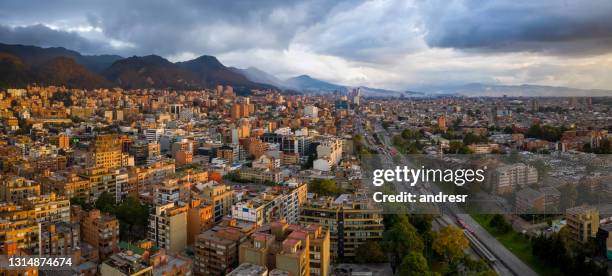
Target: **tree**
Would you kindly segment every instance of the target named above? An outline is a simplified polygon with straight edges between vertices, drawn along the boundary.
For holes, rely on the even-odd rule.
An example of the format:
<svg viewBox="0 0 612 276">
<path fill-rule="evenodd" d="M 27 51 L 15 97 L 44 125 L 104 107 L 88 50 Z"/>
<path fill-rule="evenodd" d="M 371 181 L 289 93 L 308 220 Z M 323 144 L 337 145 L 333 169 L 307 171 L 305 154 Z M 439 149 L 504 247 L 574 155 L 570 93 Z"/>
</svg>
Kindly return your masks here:
<svg viewBox="0 0 612 276">
<path fill-rule="evenodd" d="M 313 193 L 315 193 L 319 195 L 329 196 L 333 196 L 337 195 L 341 193 L 341 189 L 338 188 L 335 181 L 328 179 L 316 179 L 312 181 L 311 181 L 308 187 L 308 190 Z"/>
<path fill-rule="evenodd" d="M 396 222 L 390 229 L 383 234 L 383 241 L 386 247 L 391 253 L 391 261 L 394 266 L 397 266 L 404 256 L 411 252 L 422 252 L 424 248 L 424 243 L 422 239 L 419 235 L 416 229 L 408 220 L 405 216 L 398 216 L 399 219 Z"/>
<path fill-rule="evenodd" d="M 429 274 L 429 269 L 427 261 L 421 253 L 417 252 L 409 252 L 403 259 L 399 269 L 399 275 L 425 275 Z"/>
<path fill-rule="evenodd" d="M 456 227 L 450 225 L 441 229 L 434 237 L 432 245 L 432 248 L 435 252 L 444 257 L 451 262 L 459 258 L 463 257 L 464 251 L 469 245 L 469 241 L 465 237 L 462 230 Z"/>
<path fill-rule="evenodd" d="M 103 192 L 102 192 L 98 198 L 95 203 L 95 208 L 100 210 L 100 211 L 109 213 L 113 213 L 116 202 L 115 198 L 109 193 L 105 191 Z"/>
<path fill-rule="evenodd" d="M 488 138 L 486 136 L 476 135 L 472 133 L 468 133 L 464 136 L 463 140 L 463 144 L 467 145 L 474 144 L 484 143 L 488 142 Z"/>
<path fill-rule="evenodd" d="M 415 227 L 420 234 L 423 234 L 430 231 L 431 230 L 433 217 L 432 215 L 422 214 L 414 214 L 409 216 L 409 220 L 411 224 Z"/>
<path fill-rule="evenodd" d="M 147 205 L 143 204 L 135 197 L 127 197 L 120 205 L 115 208 L 114 214 L 120 222 L 120 235 L 122 239 L 133 241 L 142 239 L 146 233 L 149 214 L 149 208 Z"/>
<path fill-rule="evenodd" d="M 90 210 L 94 207 L 89 203 L 84 200 L 84 199 L 77 197 L 74 197 L 70 198 L 70 204 L 73 205 L 80 205 L 83 210 Z"/>
<path fill-rule="evenodd" d="M 362 244 L 356 249 L 356 253 L 355 261 L 358 263 L 383 263 L 387 262 L 387 258 L 379 242 L 373 241 L 369 241 Z"/>
<path fill-rule="evenodd" d="M 509 232 L 512 228 L 511 226 L 505 219 L 501 214 L 495 214 L 491 219 L 489 222 L 489 226 L 490 226 L 495 229 L 500 233 L 505 233 Z"/>
</svg>

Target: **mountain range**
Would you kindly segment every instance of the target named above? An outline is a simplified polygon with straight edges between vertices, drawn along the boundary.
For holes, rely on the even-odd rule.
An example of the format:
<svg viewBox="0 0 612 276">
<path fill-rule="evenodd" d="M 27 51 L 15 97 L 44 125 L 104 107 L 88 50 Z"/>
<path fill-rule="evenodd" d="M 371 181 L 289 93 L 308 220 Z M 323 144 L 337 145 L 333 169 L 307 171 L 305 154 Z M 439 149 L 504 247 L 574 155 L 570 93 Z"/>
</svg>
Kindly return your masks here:
<svg viewBox="0 0 612 276">
<path fill-rule="evenodd" d="M 63 85 L 68 87 L 89 89 L 109 87 L 138 88 L 163 88 L 186 89 L 214 88 L 217 84 L 232 85 L 237 93 L 246 94 L 253 89 L 270 89 L 321 94 L 334 92 L 347 93 L 351 87 L 320 80 L 307 75 L 302 75 L 286 79 L 281 79 L 255 67 L 243 69 L 224 66 L 215 56 L 203 55 L 192 60 L 174 63 L 156 55 L 124 57 L 116 55 L 84 55 L 74 51 L 60 47 L 43 48 L 35 46 L 0 44 L 0 88 L 21 87 L 34 83 L 42 85 Z M 502 85 L 475 83 L 455 85 L 419 86 L 409 90 L 399 91 L 360 86 L 363 95 L 373 97 L 415 97 L 448 95 L 467 96 L 499 96 L 503 95 L 532 97 L 563 96 L 612 96 L 612 90 L 596 90 L 536 85 Z"/>
<path fill-rule="evenodd" d="M 22 87 L 32 83 L 44 85 L 63 85 L 74 88 L 85 88 L 89 89 L 104 87 L 143 88 L 164 88 L 187 89 L 212 88 L 219 84 L 232 85 L 237 92 L 247 92 L 253 89 L 275 89 L 273 85 L 258 83 L 251 81 L 243 75 L 223 65 L 214 56 L 202 56 L 192 60 L 174 63 L 156 55 L 125 57 L 113 55 L 82 55 L 77 52 L 60 47 L 44 48 L 33 46 L 0 44 L 0 87 Z"/>
<path fill-rule="evenodd" d="M 488 97 L 498 97 L 504 95 L 511 97 L 560 97 L 583 96 L 612 96 L 612 90 L 594 89 L 583 89 L 567 87 L 521 84 L 523 85 L 502 85 L 478 83 L 466 83 L 468 84 L 428 86 L 415 87 L 414 90 L 420 91 L 429 96 L 451 95 L 473 97 L 481 96 Z"/>
</svg>

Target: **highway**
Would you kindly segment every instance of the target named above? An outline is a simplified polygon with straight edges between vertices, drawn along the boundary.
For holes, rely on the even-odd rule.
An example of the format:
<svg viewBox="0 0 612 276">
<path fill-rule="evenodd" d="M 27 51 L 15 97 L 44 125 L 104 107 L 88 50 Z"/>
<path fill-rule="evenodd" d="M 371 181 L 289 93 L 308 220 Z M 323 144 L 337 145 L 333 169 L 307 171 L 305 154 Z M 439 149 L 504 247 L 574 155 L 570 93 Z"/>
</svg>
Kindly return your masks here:
<svg viewBox="0 0 612 276">
<path fill-rule="evenodd" d="M 463 214 L 459 208 L 453 203 L 447 203 L 443 204 L 437 204 L 437 209 L 441 215 L 441 219 L 436 221 L 441 224 L 452 224 L 461 228 L 463 227 L 457 225 L 457 220 L 462 220 L 466 227 L 470 229 L 471 235 L 470 239 L 475 241 L 470 243 L 473 250 L 483 256 L 494 256 L 489 263 L 496 273 L 500 275 L 527 275 L 525 276 L 538 275 L 534 271 L 511 252 L 467 214 Z M 363 126 L 364 118 L 358 117 L 358 121 L 356 131 L 364 136 L 364 139 L 369 146 L 378 149 L 382 168 L 387 169 L 392 168 L 398 165 L 414 167 L 409 160 L 393 147 L 388 131 L 383 129 L 379 123 L 375 124 L 373 132 L 368 133 Z M 437 186 L 430 183 L 418 183 L 415 187 L 411 187 L 407 184 L 403 182 L 393 182 L 396 192 L 410 192 L 420 194 L 426 193 L 431 194 L 436 194 L 441 191 Z M 387 146 L 379 148 L 372 137 L 372 133 L 377 133 L 378 138 Z M 391 149 L 400 161 L 396 163 L 391 153 L 387 149 Z M 409 208 L 409 211 L 414 211 L 412 203 Z"/>
</svg>

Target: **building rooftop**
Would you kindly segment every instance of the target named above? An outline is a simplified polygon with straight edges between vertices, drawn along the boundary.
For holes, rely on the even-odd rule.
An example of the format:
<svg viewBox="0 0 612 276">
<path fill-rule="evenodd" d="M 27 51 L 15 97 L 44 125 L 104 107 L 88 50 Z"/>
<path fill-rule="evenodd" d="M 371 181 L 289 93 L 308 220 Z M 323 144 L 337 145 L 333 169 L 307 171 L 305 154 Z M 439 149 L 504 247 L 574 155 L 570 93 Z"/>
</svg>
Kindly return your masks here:
<svg viewBox="0 0 612 276">
<path fill-rule="evenodd" d="M 116 269 L 121 271 L 126 274 L 129 275 L 136 273 L 145 269 L 151 267 L 143 261 L 141 255 L 137 254 L 127 253 L 121 252 L 111 255 L 104 263 Z"/>
<path fill-rule="evenodd" d="M 243 263 L 226 275 L 229 276 L 255 276 L 266 275 L 268 271 L 266 267 L 253 264 L 249 263 Z"/>
</svg>

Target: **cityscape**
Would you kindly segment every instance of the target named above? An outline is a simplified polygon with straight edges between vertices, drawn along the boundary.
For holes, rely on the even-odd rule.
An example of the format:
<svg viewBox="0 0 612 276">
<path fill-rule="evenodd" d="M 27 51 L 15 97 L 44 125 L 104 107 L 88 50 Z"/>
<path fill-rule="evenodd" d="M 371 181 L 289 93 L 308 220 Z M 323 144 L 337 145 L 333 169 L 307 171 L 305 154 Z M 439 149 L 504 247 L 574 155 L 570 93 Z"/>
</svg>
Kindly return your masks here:
<svg viewBox="0 0 612 276">
<path fill-rule="evenodd" d="M 0 19 L 0 275 L 157 275 L 336 276 L 379 275 L 612 275 L 612 85 L 606 77 L 610 71 L 610 2 L 516 4 L 509 1 L 433 3 L 378 1 L 325 3 L 272 1 L 223 3 L 148 3 L 126 2 L 74 4 L 23 3 L 9 1 L 0 5 L 4 19 Z M 513 18 L 517 11 L 541 11 L 541 20 Z M 563 31 L 543 33 L 561 17 Z M 160 15 L 181 16 L 175 23 Z"/>
</svg>

